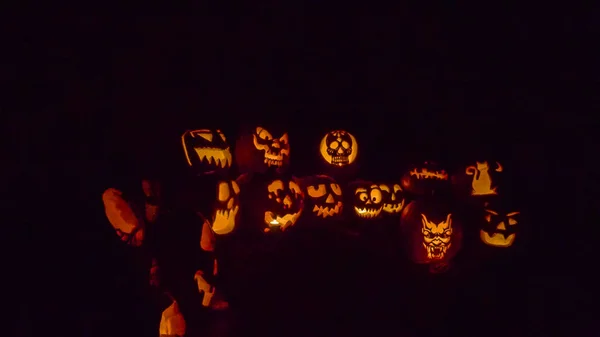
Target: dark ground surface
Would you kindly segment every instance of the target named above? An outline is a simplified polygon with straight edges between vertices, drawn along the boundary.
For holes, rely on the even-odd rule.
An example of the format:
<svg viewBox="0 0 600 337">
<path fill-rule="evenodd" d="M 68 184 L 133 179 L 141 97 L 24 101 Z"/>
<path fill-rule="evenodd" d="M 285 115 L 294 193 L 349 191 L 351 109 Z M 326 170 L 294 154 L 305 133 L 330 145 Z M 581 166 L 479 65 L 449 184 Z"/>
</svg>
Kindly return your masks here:
<svg viewBox="0 0 600 337">
<path fill-rule="evenodd" d="M 308 7 L 246 8 L 238 18 L 224 19 L 222 15 L 208 16 L 206 9 L 187 9 L 174 16 L 145 15 L 149 10 L 120 9 L 123 15 L 80 15 L 58 8 L 37 8 L 35 15 L 16 14 L 6 21 L 18 53 L 8 52 L 2 77 L 14 83 L 6 88 L 7 135 L 12 138 L 5 166 L 8 191 L 3 206 L 15 212 L 14 225 L 5 227 L 17 237 L 7 246 L 10 269 L 7 301 L 18 336 L 61 335 L 90 336 L 141 336 L 140 318 L 145 319 L 138 275 L 126 251 L 114 243 L 114 236 L 104 221 L 100 201 L 101 190 L 128 176 L 124 173 L 132 163 L 164 163 L 172 142 L 185 128 L 218 126 L 233 140 L 242 125 L 267 122 L 288 128 L 293 150 L 292 172 L 301 175 L 318 173 L 313 145 L 326 130 L 343 127 L 354 132 L 364 150 L 357 177 L 371 179 L 395 179 L 408 162 L 434 158 L 454 169 L 462 161 L 490 152 L 510 161 L 519 179 L 513 183 L 531 215 L 531 236 L 522 255 L 496 257 L 483 263 L 478 252 L 464 250 L 453 273 L 432 277 L 402 261 L 383 259 L 351 242 L 348 249 L 326 244 L 326 248 L 283 254 L 273 262 L 280 271 L 253 282 L 272 291 L 284 304 L 271 300 L 257 307 L 245 305 L 257 291 L 249 290 L 232 302 L 237 335 L 258 335 L 259 329 L 284 327 L 286 332 L 266 332 L 262 335 L 295 336 L 404 336 L 593 336 L 597 310 L 591 290 L 597 274 L 589 262 L 596 254 L 596 245 L 589 235 L 596 208 L 594 167 L 598 143 L 587 131 L 597 129 L 593 111 L 597 104 L 586 99 L 596 89 L 594 68 L 588 67 L 591 28 L 562 8 L 550 16 L 551 8 L 522 8 L 518 10 L 460 9 L 449 5 L 433 10 L 401 8 L 397 15 L 382 17 L 361 8 L 346 8 L 358 16 L 338 18 L 339 8 L 320 15 Z"/>
</svg>

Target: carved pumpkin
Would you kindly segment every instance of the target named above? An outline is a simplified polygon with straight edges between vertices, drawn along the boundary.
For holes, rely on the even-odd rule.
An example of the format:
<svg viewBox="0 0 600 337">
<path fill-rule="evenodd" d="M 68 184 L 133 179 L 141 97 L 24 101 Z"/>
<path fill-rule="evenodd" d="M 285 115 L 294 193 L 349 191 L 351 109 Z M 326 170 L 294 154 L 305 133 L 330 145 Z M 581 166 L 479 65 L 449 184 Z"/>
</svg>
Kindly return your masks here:
<svg viewBox="0 0 600 337">
<path fill-rule="evenodd" d="M 182 313 L 180 311 L 178 303 L 174 300 L 173 300 L 172 304 L 162 312 L 161 319 L 159 327 L 159 336 L 163 337 L 172 336 L 184 336 L 186 333 L 186 323 Z"/>
<path fill-rule="evenodd" d="M 267 208 L 264 213 L 264 223 L 268 226 L 263 230 L 266 232 L 276 229 L 283 231 L 289 227 L 295 225 L 302 213 L 304 206 L 304 194 L 300 186 L 295 178 L 289 179 L 284 179 L 280 178 L 272 181 L 267 185 L 266 190 L 269 200 Z"/>
<path fill-rule="evenodd" d="M 290 146 L 287 133 L 275 136 L 268 130 L 259 126 L 250 132 L 241 136 L 236 143 L 236 161 L 241 172 L 253 172 L 264 173 L 270 168 L 280 170 L 289 164 Z"/>
<path fill-rule="evenodd" d="M 354 163 L 358 154 L 358 144 L 354 136 L 348 132 L 343 130 L 335 130 L 326 134 L 322 139 L 320 145 L 320 154 L 327 164 L 341 167 L 350 165 Z"/>
<path fill-rule="evenodd" d="M 379 184 L 380 188 L 382 192 L 383 198 L 383 205 L 382 209 L 384 213 L 391 214 L 400 214 L 405 204 L 405 200 L 401 186 L 398 184 Z"/>
<path fill-rule="evenodd" d="M 240 208 L 240 203 L 239 199 L 240 189 L 238 184 L 234 179 L 229 181 L 220 181 L 217 185 L 217 201 L 214 208 L 214 214 L 211 227 L 214 233 L 220 235 L 224 235 L 232 232 L 235 228 Z"/>
<path fill-rule="evenodd" d="M 416 263 L 421 264 L 432 264 L 442 266 L 446 266 L 449 261 L 453 258 L 460 249 L 462 244 L 462 224 L 454 214 L 453 210 L 445 203 L 438 200 L 428 199 L 414 200 L 406 206 L 401 216 L 401 232 L 406 243 L 405 247 L 411 260 Z M 434 272 L 441 271 L 436 265 L 431 271 Z"/>
<path fill-rule="evenodd" d="M 306 198 L 306 208 L 315 216 L 322 219 L 331 218 L 338 218 L 342 216 L 343 206 L 342 190 L 339 184 L 331 177 L 324 175 L 317 175 L 304 179 L 303 183 L 307 195 Z"/>
<path fill-rule="evenodd" d="M 507 248 L 512 246 L 516 240 L 518 225 L 520 221 L 520 216 L 521 212 L 517 210 L 511 209 L 499 199 L 495 199 L 485 202 L 484 207 L 484 222 L 483 227 L 480 231 L 480 238 L 482 242 L 489 246 L 503 248 Z"/>
<path fill-rule="evenodd" d="M 434 191 L 445 188 L 449 181 L 449 177 L 447 171 L 439 167 L 438 163 L 427 161 L 420 165 L 416 165 L 410 168 L 401 178 L 401 186 L 407 191 L 416 195 L 431 195 Z"/>
<path fill-rule="evenodd" d="M 383 206 L 383 195 L 380 186 L 371 182 L 363 181 L 356 181 L 349 185 L 352 196 L 353 213 L 360 218 L 370 220 L 378 218 L 382 212 Z"/>
<path fill-rule="evenodd" d="M 232 156 L 225 135 L 219 130 L 198 129 L 200 130 L 185 131 L 181 138 L 186 160 L 189 166 L 199 173 L 212 173 L 219 170 L 229 169 L 232 163 Z"/>
<path fill-rule="evenodd" d="M 462 193 L 472 196 L 492 196 L 498 194 L 498 185 L 500 176 L 504 170 L 503 166 L 497 161 L 476 161 L 465 168 L 452 177 L 452 183 L 460 188 Z"/>
</svg>

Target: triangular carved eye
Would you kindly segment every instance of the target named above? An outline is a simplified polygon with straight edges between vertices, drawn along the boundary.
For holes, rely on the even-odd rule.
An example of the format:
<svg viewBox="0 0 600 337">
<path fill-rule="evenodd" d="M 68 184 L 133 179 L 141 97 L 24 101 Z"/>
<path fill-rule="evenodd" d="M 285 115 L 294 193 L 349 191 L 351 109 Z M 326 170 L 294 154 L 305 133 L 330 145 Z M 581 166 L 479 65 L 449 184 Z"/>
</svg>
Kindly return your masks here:
<svg viewBox="0 0 600 337">
<path fill-rule="evenodd" d="M 206 140 L 210 142 L 212 142 L 213 138 L 213 134 L 211 133 L 196 133 L 196 136 L 199 136 Z"/>
</svg>

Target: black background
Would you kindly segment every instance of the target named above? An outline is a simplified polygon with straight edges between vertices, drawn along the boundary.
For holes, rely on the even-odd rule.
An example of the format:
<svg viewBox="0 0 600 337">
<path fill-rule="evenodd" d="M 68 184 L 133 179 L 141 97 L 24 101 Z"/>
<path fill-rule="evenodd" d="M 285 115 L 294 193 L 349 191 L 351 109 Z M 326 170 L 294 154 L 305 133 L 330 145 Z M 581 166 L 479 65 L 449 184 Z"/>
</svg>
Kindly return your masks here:
<svg viewBox="0 0 600 337">
<path fill-rule="evenodd" d="M 443 8 L 397 8 L 374 10 L 351 5 L 317 10 L 317 4 L 299 6 L 288 4 L 227 9 L 228 16 L 216 15 L 216 8 L 168 9 L 169 15 L 150 14 L 151 10 L 123 8 L 117 14 L 78 15 L 72 11 L 40 8 L 36 17 L 16 15 L 6 22 L 18 52 L 9 53 L 3 77 L 13 83 L 6 88 L 7 134 L 11 139 L 7 164 L 9 195 L 7 207 L 17 211 L 15 232 L 22 241 L 34 243 L 17 254 L 14 292 L 19 333 L 24 336 L 42 331 L 77 335 L 98 309 L 93 302 L 110 290 L 111 276 L 103 276 L 103 268 L 110 268 L 109 234 L 102 223 L 100 195 L 117 173 L 169 155 L 172 143 L 186 128 L 221 126 L 232 143 L 240 126 L 266 121 L 288 128 L 293 148 L 292 163 L 304 175 L 317 153 L 312 144 L 329 128 L 345 128 L 354 132 L 363 148 L 362 175 L 395 177 L 405 163 L 431 156 L 452 166 L 471 155 L 489 151 L 513 162 L 523 187 L 522 194 L 535 216 L 529 268 L 521 269 L 528 310 L 524 335 L 594 335 L 585 328 L 594 320 L 590 294 L 584 290 L 592 281 L 585 262 L 594 252 L 594 244 L 571 230 L 587 232 L 591 221 L 582 214 L 593 204 L 593 159 L 598 144 L 585 132 L 597 126 L 587 96 L 598 88 L 594 81 L 595 69 L 585 66 L 592 57 L 585 45 L 594 38 L 586 21 L 564 9 L 542 16 L 537 9 L 465 8 L 448 4 Z"/>
</svg>

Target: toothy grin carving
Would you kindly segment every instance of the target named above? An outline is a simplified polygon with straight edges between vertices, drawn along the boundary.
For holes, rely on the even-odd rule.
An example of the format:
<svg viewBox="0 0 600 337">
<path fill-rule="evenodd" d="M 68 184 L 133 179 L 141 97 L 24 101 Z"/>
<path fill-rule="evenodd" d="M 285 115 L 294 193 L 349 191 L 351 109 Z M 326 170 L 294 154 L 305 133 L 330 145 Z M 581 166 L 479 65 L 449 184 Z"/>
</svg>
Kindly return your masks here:
<svg viewBox="0 0 600 337">
<path fill-rule="evenodd" d="M 270 152 L 266 152 L 265 155 L 264 163 L 268 165 L 269 166 L 278 166 L 278 167 L 282 166 L 283 162 L 283 155 Z"/>
<path fill-rule="evenodd" d="M 404 205 L 404 199 L 402 202 L 398 203 L 385 203 L 383 206 L 383 210 L 389 213 L 396 213 L 401 211 Z"/>
<path fill-rule="evenodd" d="M 283 231 L 291 225 L 293 225 L 301 214 L 302 210 L 295 213 L 286 214 L 282 216 L 275 215 L 274 213 L 269 211 L 265 212 L 265 222 L 269 224 L 270 227 L 278 227 Z M 269 232 L 272 228 L 265 228 L 264 231 Z"/>
<path fill-rule="evenodd" d="M 317 213 L 317 216 L 325 218 L 329 216 L 331 216 L 339 214 L 342 208 L 342 202 L 338 201 L 336 205 L 334 207 L 324 206 L 319 206 L 315 205 L 313 209 L 313 213 Z"/>
<path fill-rule="evenodd" d="M 416 168 L 410 171 L 410 175 L 411 177 L 415 177 L 418 179 L 429 179 L 448 180 L 448 175 L 445 170 L 435 171 L 430 171 L 425 168 L 418 170 Z"/>
<path fill-rule="evenodd" d="M 332 157 L 332 164 L 337 165 L 341 165 L 339 166 L 345 165 L 349 163 L 349 159 L 348 156 L 339 156 L 335 155 L 333 156 Z"/>
<path fill-rule="evenodd" d="M 360 218 L 369 219 L 377 217 L 381 212 L 382 208 L 361 208 L 354 206 L 356 213 Z"/>
<path fill-rule="evenodd" d="M 223 168 L 228 168 L 231 166 L 232 158 L 229 148 L 225 149 L 211 148 L 194 148 L 197 154 L 200 162 L 216 166 Z"/>
</svg>

